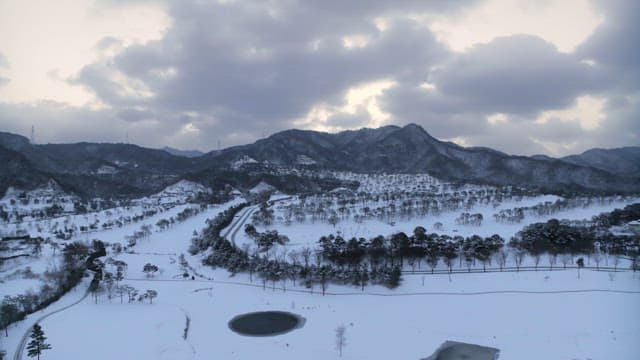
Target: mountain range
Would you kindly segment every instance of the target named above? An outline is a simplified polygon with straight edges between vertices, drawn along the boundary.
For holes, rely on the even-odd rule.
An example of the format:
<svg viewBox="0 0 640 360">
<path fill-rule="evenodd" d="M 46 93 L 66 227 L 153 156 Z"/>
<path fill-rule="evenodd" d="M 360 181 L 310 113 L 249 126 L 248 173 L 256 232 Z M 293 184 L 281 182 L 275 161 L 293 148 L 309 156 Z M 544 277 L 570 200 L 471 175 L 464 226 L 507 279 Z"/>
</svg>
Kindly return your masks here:
<svg viewBox="0 0 640 360">
<path fill-rule="evenodd" d="M 193 152 L 183 153 L 174 149 L 151 149 L 129 144 L 97 143 L 51 144 L 42 145 L 32 144 L 23 136 L 0 132 L 0 194 L 10 186 L 28 189 L 54 178 L 65 189 L 86 197 L 139 197 L 156 191 L 183 178 L 198 181 L 215 189 L 227 185 L 242 188 L 251 187 L 264 180 L 285 191 L 311 191 L 341 185 L 336 181 L 279 173 L 277 169 L 298 168 L 351 171 L 365 173 L 428 173 L 443 180 L 486 184 L 524 186 L 552 192 L 569 191 L 619 193 L 640 192 L 640 147 L 628 147 L 615 149 L 594 149 L 580 154 L 557 159 L 546 156 L 513 156 L 493 149 L 480 147 L 464 147 L 434 138 L 418 125 L 410 124 L 403 127 L 395 126 L 330 133 L 302 130 L 287 130 L 247 145 L 237 146 L 200 155 Z"/>
<path fill-rule="evenodd" d="M 182 150 L 171 147 L 166 146 L 160 149 L 170 154 L 180 156 L 192 158 L 197 157 L 204 155 L 204 153 L 200 151 L 196 150 Z"/>
</svg>

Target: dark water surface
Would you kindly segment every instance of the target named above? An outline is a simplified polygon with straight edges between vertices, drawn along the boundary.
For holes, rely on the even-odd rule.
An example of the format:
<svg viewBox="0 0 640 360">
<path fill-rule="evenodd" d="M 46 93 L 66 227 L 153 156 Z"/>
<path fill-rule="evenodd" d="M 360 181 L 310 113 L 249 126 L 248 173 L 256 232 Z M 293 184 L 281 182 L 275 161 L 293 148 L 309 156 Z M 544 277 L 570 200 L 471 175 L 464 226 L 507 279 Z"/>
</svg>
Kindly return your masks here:
<svg viewBox="0 0 640 360">
<path fill-rule="evenodd" d="M 239 334 L 249 336 L 273 336 L 283 334 L 303 326 L 305 319 L 298 315 L 292 313 L 280 311 L 266 311 L 264 312 L 256 312 L 239 315 L 233 318 L 229 323 L 230 329 Z"/>
</svg>

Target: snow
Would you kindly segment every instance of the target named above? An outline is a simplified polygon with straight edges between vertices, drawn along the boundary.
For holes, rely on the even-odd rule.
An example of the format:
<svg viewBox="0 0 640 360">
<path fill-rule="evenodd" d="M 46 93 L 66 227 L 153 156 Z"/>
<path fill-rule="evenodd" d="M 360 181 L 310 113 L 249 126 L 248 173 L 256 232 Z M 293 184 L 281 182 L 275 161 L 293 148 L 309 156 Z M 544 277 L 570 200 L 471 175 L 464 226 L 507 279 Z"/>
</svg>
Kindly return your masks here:
<svg viewBox="0 0 640 360">
<path fill-rule="evenodd" d="M 566 290 L 601 288 L 640 291 L 638 274 L 623 273 L 612 283 L 604 273 L 584 272 L 578 281 L 574 271 L 540 273 L 519 273 L 455 275 L 450 283 L 447 276 L 430 276 L 423 288 L 416 277 L 408 276 L 403 286 L 396 291 L 372 288 L 366 291 L 389 296 L 360 294 L 352 289 L 336 287 L 337 294 L 346 289 L 355 295 L 322 295 L 267 289 L 239 285 L 248 282 L 242 275 L 233 280 L 235 284 L 193 280 L 166 281 L 150 280 L 128 281 L 131 285 L 141 289 L 156 289 L 160 294 L 153 304 L 120 304 L 116 298 L 110 303 L 104 299 L 97 305 L 87 299 L 82 304 L 41 322 L 54 349 L 47 353 L 47 359 L 91 358 L 96 359 L 154 359 L 175 358 L 183 359 L 238 358 L 317 359 L 338 358 L 334 345 L 334 329 L 341 324 L 346 325 L 347 345 L 343 359 L 419 358 L 429 356 L 443 341 L 452 340 L 480 344 L 501 349 L 501 359 L 635 359 L 640 350 L 640 323 L 628 319 L 640 319 L 640 310 L 637 305 L 640 295 L 602 292 L 550 294 L 507 294 L 463 295 L 475 290 L 512 290 L 545 291 L 559 287 Z M 305 327 L 280 336 L 261 338 L 240 336 L 229 329 L 226 323 L 237 314 L 265 310 L 291 311 L 306 318 Z M 414 291 L 449 291 L 449 295 L 404 295 Z M 188 339 L 182 338 L 187 313 L 191 320 Z M 227 279 L 223 271 L 210 271 L 215 278 Z M 105 338 L 112 346 L 104 347 Z"/>
<path fill-rule="evenodd" d="M 273 186 L 263 181 L 262 181 L 259 183 L 251 189 L 249 191 L 250 193 L 254 193 L 255 194 L 267 191 L 271 191 L 275 189 Z"/>
<path fill-rule="evenodd" d="M 297 164 L 304 165 L 313 165 L 317 163 L 314 159 L 308 156 L 304 155 L 298 155 L 296 161 Z"/>
<path fill-rule="evenodd" d="M 55 203 L 62 206 L 65 211 L 73 210 L 73 201 L 79 200 L 76 195 L 64 192 L 54 180 L 49 180 L 47 184 L 32 190 L 26 191 L 13 187 L 9 187 L 0 201 L 0 207 L 9 210 L 14 210 L 20 213 L 27 213 L 33 210 L 39 209 L 43 209 L 50 206 Z"/>
<path fill-rule="evenodd" d="M 96 170 L 96 174 L 106 175 L 107 174 L 115 174 L 119 172 L 118 169 L 112 166 L 106 165 L 102 165 Z"/>
<path fill-rule="evenodd" d="M 334 226 L 327 222 L 306 220 L 301 223 L 294 221 L 288 226 L 282 219 L 288 211 L 286 205 L 299 203 L 300 199 L 292 198 L 288 201 L 284 201 L 274 207 L 276 220 L 273 226 L 255 226 L 259 232 L 274 229 L 290 238 L 289 248 L 316 246 L 320 236 L 340 233 L 344 238 L 361 237 L 369 239 L 379 235 L 385 236 L 402 231 L 410 235 L 417 226 L 423 226 L 430 233 L 446 234 L 452 236 L 458 235 L 466 237 L 476 234 L 485 237 L 498 234 L 508 241 L 513 236 L 524 227 L 529 224 L 537 222 L 544 222 L 552 218 L 572 220 L 590 219 L 594 215 L 623 207 L 634 200 L 614 201 L 608 204 L 574 208 L 543 216 L 529 216 L 519 223 L 502 223 L 495 220 L 493 215 L 501 210 L 510 208 L 531 206 L 541 203 L 557 201 L 558 197 L 550 195 L 534 197 L 525 197 L 521 199 L 504 201 L 497 208 L 490 205 L 479 205 L 464 211 L 474 213 L 481 213 L 484 219 L 482 226 L 464 225 L 458 225 L 455 220 L 463 210 L 450 212 L 443 212 L 438 216 L 431 216 L 423 217 L 415 216 L 410 219 L 393 219 L 389 221 L 380 221 L 376 219 L 366 220 L 359 222 L 352 218 L 340 221 Z M 253 240 L 242 231 L 238 231 L 236 242 L 239 246 L 244 243 L 253 244 Z M 434 226 L 438 222 L 442 223 L 442 228 L 437 230 Z M 358 210 L 363 208 L 359 205 L 354 208 Z"/>
<path fill-rule="evenodd" d="M 248 164 L 256 164 L 259 162 L 258 161 L 246 155 L 243 155 L 242 157 L 232 163 L 231 166 L 234 169 L 239 169 Z"/>
<path fill-rule="evenodd" d="M 569 269 L 549 271 L 544 257 L 537 271 L 439 274 L 405 273 L 400 287 L 392 290 L 379 286 L 367 286 L 364 291 L 354 287 L 330 285 L 326 296 L 321 295 L 318 288 L 308 289 L 287 281 L 265 286 L 245 274 L 231 275 L 223 269 L 212 269 L 200 263 L 207 254 L 189 255 L 187 251 L 193 232 L 203 230 L 206 220 L 245 200 L 237 198 L 227 203 L 205 209 L 196 215 L 161 231 L 154 226 L 158 220 L 171 217 L 196 204 L 180 203 L 168 207 L 152 206 L 146 198 L 130 207 L 18 225 L 29 233 L 49 236 L 49 225 L 103 223 L 115 218 L 139 214 L 146 209 L 164 209 L 137 222 L 89 233 L 77 233 L 72 240 L 100 239 L 106 242 L 126 244 L 126 236 L 149 224 L 154 231 L 128 252 L 107 255 L 128 264 L 123 283 L 144 291 L 150 288 L 159 292 L 153 302 L 120 303 L 118 296 L 110 300 L 103 293 L 96 304 L 91 297 L 40 321 L 42 316 L 72 304 L 83 296 L 88 286 L 88 278 L 57 302 L 9 328 L 9 338 L 1 337 L 0 348 L 6 350 L 11 359 L 21 337 L 33 323 L 39 320 L 53 348 L 45 352 L 43 359 L 229 359 L 272 358 L 284 360 L 339 358 L 334 345 L 336 326 L 345 325 L 347 342 L 343 359 L 426 358 L 447 340 L 483 345 L 500 349 L 500 359 L 603 359 L 636 360 L 640 351 L 640 307 L 640 274 L 628 271 L 628 260 L 621 260 L 618 272 Z M 345 237 L 387 235 L 399 231 L 412 232 L 417 225 L 426 226 L 428 231 L 466 236 L 472 234 L 487 236 L 497 233 L 507 238 L 530 222 L 544 221 L 549 218 L 585 219 L 628 203 L 629 199 L 569 209 L 539 217 L 528 216 L 519 224 L 497 223 L 492 215 L 500 210 L 556 201 L 556 196 L 533 196 L 503 201 L 497 207 L 480 203 L 467 211 L 482 213 L 485 219 L 482 226 L 464 226 L 454 223 L 461 211 L 443 212 L 439 216 L 415 217 L 388 221 L 366 220 L 361 223 L 349 219 L 340 222 L 334 227 L 328 223 L 307 221 L 286 226 L 279 220 L 269 227 L 289 236 L 292 242 L 287 247 L 314 246 L 320 236 L 340 231 Z M 275 337 L 244 337 L 228 329 L 228 321 L 238 314 L 265 310 L 291 311 L 307 319 L 303 328 Z M 43 284 L 42 278 L 26 279 L 18 275 L 29 266 L 36 275 L 59 264 L 60 257 L 47 243 L 41 256 L 8 261 L 0 266 L 0 296 L 20 294 Z M 446 184 L 425 176 L 412 186 L 404 176 L 381 175 L 360 178 L 362 187 L 382 192 L 416 186 L 445 193 L 454 191 Z M 196 183 L 180 182 L 157 195 L 161 201 L 175 197 L 187 202 L 186 194 L 199 188 Z M 271 197 L 277 218 L 284 216 L 286 205 L 300 202 L 299 198 L 278 194 Z M 146 263 L 157 265 L 160 271 L 151 278 L 141 271 Z M 243 219 L 259 208 L 254 206 L 244 209 L 236 218 Z M 235 238 L 238 245 L 250 241 L 241 229 Z M 6 233 L 17 230 L 18 224 L 4 224 L 1 229 Z M 190 267 L 182 268 L 179 259 L 182 253 Z M 187 317 L 190 321 L 188 336 L 183 338 Z M 432 229 L 435 221 L 444 224 L 441 230 Z M 531 265 L 534 261 L 529 257 L 523 265 Z M 356 179 L 355 175 L 343 174 L 345 178 Z M 43 226 L 42 233 L 35 230 L 38 224 Z M 11 254 L 30 249 L 15 249 Z M 462 268 L 456 261 L 454 269 Z"/>
<path fill-rule="evenodd" d="M 149 197 L 158 203 L 166 204 L 171 203 L 183 203 L 195 198 L 200 193 L 211 193 L 211 189 L 201 184 L 186 180 L 180 180 L 180 181 L 167 187 L 160 192 Z"/>
</svg>

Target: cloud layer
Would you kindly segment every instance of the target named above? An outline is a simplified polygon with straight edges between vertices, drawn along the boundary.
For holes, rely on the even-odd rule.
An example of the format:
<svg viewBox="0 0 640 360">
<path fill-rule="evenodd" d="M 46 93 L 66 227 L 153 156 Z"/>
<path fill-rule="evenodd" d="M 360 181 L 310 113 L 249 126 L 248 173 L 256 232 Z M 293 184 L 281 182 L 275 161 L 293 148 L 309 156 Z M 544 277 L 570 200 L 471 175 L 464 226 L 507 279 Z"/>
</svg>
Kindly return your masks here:
<svg viewBox="0 0 640 360">
<path fill-rule="evenodd" d="M 545 153 L 555 155 L 574 153 L 593 147 L 611 147 L 639 144 L 640 74 L 638 68 L 640 51 L 632 42 L 639 29 L 633 16 L 639 9 L 636 2 L 598 2 L 590 6 L 604 20 L 573 52 L 561 51 L 551 39 L 529 34 L 509 34 L 476 44 L 462 51 L 453 50 L 429 29 L 433 21 L 473 11 L 483 6 L 483 2 L 293 1 L 256 2 L 170 1 L 161 5 L 171 21 L 162 38 L 134 44 L 116 36 L 104 37 L 94 45 L 99 56 L 63 81 L 90 94 L 94 101 L 78 108 L 50 101 L 35 101 L 31 104 L 0 102 L 0 130 L 23 132 L 34 123 L 43 141 L 118 141 L 127 138 L 146 146 L 169 146 L 212 150 L 220 139 L 223 146 L 245 143 L 292 126 L 322 130 L 338 130 L 386 124 L 419 123 L 435 137 L 453 139 L 464 145 L 482 145 L 517 154 Z M 10 60 L 0 56 L 0 91 L 9 78 L 7 68 Z M 111 7 L 121 7 L 126 1 L 113 1 Z M 568 27 L 572 16 L 566 13 Z"/>
</svg>

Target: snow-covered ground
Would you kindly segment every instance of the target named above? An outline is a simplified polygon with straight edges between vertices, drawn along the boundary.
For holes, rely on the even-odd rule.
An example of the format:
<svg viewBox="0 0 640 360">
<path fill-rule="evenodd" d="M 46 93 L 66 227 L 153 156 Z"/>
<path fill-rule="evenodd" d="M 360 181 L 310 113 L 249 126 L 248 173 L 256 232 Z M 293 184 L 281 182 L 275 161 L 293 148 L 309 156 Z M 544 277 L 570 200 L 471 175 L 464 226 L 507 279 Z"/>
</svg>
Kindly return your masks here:
<svg viewBox="0 0 640 360">
<path fill-rule="evenodd" d="M 82 298 L 88 285 L 86 280 L 57 302 L 9 328 L 9 337 L 0 337 L 0 349 L 6 350 L 11 360 L 23 335 L 36 320 L 40 322 L 53 349 L 44 352 L 43 359 L 247 359 L 251 358 L 298 359 L 338 358 L 335 342 L 335 328 L 345 324 L 347 344 L 342 357 L 346 359 L 417 359 L 427 357 L 445 341 L 453 340 L 500 348 L 500 359 L 600 359 L 637 360 L 640 353 L 640 306 L 640 274 L 629 271 L 625 260 L 618 265 L 623 270 L 617 273 L 575 269 L 548 271 L 546 259 L 541 259 L 539 271 L 431 275 L 405 273 L 400 287 L 393 290 L 378 286 L 368 286 L 362 291 L 356 287 L 330 285 L 324 297 L 318 288 L 308 289 L 290 282 L 265 285 L 243 273 L 231 277 L 225 270 L 209 268 L 201 264 L 204 254 L 192 256 L 187 252 L 193 232 L 204 228 L 207 220 L 244 200 L 239 198 L 227 203 L 206 209 L 194 216 L 163 229 L 153 227 L 159 220 L 173 217 L 194 204 L 181 204 L 130 224 L 78 235 L 72 240 L 99 240 L 126 245 L 127 237 L 145 225 L 153 226 L 151 234 L 128 251 L 107 256 L 127 263 L 124 283 L 141 291 L 154 290 L 159 293 L 151 305 L 148 301 L 121 304 L 118 295 L 109 300 L 106 294 L 100 295 L 96 304 L 92 296 L 41 320 L 43 316 L 72 304 Z M 624 206 L 628 200 L 566 210 L 543 217 L 527 217 L 519 224 L 497 223 L 492 215 L 500 210 L 558 200 L 553 195 L 503 201 L 498 207 L 482 203 L 468 211 L 483 213 L 483 226 L 466 226 L 455 224 L 460 211 L 442 212 L 439 216 L 390 221 L 366 220 L 360 223 L 352 220 L 340 221 L 335 227 L 325 222 L 284 224 L 277 221 L 269 227 L 260 226 L 258 230 L 275 229 L 291 238 L 288 247 L 315 246 L 319 236 L 339 231 L 345 236 L 369 237 L 403 231 L 411 233 L 418 224 L 433 232 L 465 236 L 476 234 L 487 236 L 497 233 L 507 239 L 528 223 L 552 218 L 587 219 L 601 212 Z M 282 310 L 299 314 L 307 320 L 303 328 L 275 337 L 244 337 L 228 329 L 228 321 L 236 315 L 262 310 Z M 0 297 L 19 294 L 39 287 L 39 279 L 25 279 L 18 274 L 28 266 L 39 274 L 57 264 L 53 247 L 45 244 L 41 256 L 4 263 L 0 272 Z M 282 195 L 272 197 L 276 218 L 283 215 L 287 205 L 300 200 Z M 66 224 L 109 220 L 105 211 L 84 219 L 82 215 L 70 216 Z M 444 193 L 453 190 L 426 176 L 418 185 L 425 189 L 434 186 Z M 407 178 L 384 175 L 388 185 L 407 186 Z M 157 265 L 160 271 L 150 277 L 142 271 L 146 263 Z M 197 187 L 184 183 L 181 189 L 167 192 L 166 196 L 179 195 Z M 236 218 L 241 220 L 259 209 L 255 206 L 244 209 Z M 241 229 L 234 238 L 238 245 L 250 241 Z M 111 217 L 134 215 L 136 207 L 117 213 L 114 208 Z M 379 189 L 380 177 L 363 184 L 371 189 Z M 442 230 L 433 229 L 434 222 L 442 222 Z M 37 235 L 36 226 L 22 225 Z M 234 225 L 221 233 L 233 234 Z M 181 254 L 189 265 L 185 268 L 180 260 Z"/>
<path fill-rule="evenodd" d="M 121 304 L 114 298 L 110 304 L 103 295 L 98 305 L 87 299 L 80 304 L 40 322 L 54 348 L 46 353 L 46 359 L 186 359 L 237 358 L 318 359 L 339 358 L 334 346 L 334 329 L 341 324 L 347 325 L 347 344 L 343 359 L 360 359 L 419 358 L 428 356 L 445 340 L 454 340 L 491 346 L 501 349 L 501 359 L 636 359 L 640 351 L 640 324 L 632 319 L 640 319 L 640 274 L 618 273 L 612 282 L 607 273 L 583 271 L 579 280 L 575 271 L 454 275 L 450 282 L 447 275 L 428 276 L 423 287 L 420 276 L 406 276 L 403 285 L 395 291 L 370 286 L 362 293 L 351 288 L 329 287 L 330 295 L 290 291 L 303 289 L 296 287 L 284 292 L 280 288 L 263 290 L 260 285 L 250 286 L 245 275 L 230 279 L 225 272 L 200 269 L 216 280 L 171 280 L 170 265 L 162 262 L 165 272 L 154 279 L 127 280 L 128 284 L 140 289 L 156 289 L 160 296 L 152 303 Z M 297 313 L 306 319 L 305 327 L 280 336 L 259 338 L 241 336 L 229 330 L 227 322 L 236 315 L 260 310 L 282 310 Z M 503 291 L 554 291 L 603 290 L 568 293 L 499 293 Z M 187 339 L 183 338 L 187 315 L 191 319 Z M 604 290 L 635 291 L 635 294 L 610 292 Z M 135 271 L 130 267 L 128 277 L 134 277 Z M 15 337 L 19 329 L 11 329 L 11 336 Z M 489 291 L 494 293 L 471 294 Z"/>
<path fill-rule="evenodd" d="M 184 203 L 196 197 L 200 193 L 208 194 L 212 190 L 200 184 L 186 180 L 182 180 L 149 197 L 150 200 L 155 202 L 164 204 L 171 203 Z"/>
<path fill-rule="evenodd" d="M 446 234 L 452 236 L 460 235 L 466 237 L 473 235 L 479 235 L 485 237 L 497 234 L 508 240 L 526 225 L 537 222 L 544 222 L 552 218 L 571 220 L 590 220 L 592 216 L 618 208 L 621 208 L 639 199 L 631 198 L 604 204 L 596 204 L 585 207 L 570 208 L 551 214 L 540 216 L 528 216 L 519 223 L 508 223 L 496 221 L 493 215 L 504 209 L 509 209 L 517 207 L 527 207 L 556 201 L 559 197 L 548 195 L 533 197 L 526 197 L 515 200 L 511 199 L 500 203 L 497 207 L 481 204 L 467 210 L 442 212 L 436 216 L 430 215 L 423 217 L 414 215 L 411 219 L 403 218 L 393 219 L 389 221 L 381 221 L 377 219 L 369 219 L 357 222 L 353 217 L 338 221 L 335 225 L 319 220 L 313 221 L 308 218 L 303 222 L 293 221 L 289 224 L 282 220 L 287 212 L 287 205 L 300 203 L 298 197 L 283 201 L 278 205 L 273 207 L 275 220 L 273 224 L 268 226 L 258 224 L 256 227 L 259 232 L 276 229 L 280 233 L 289 237 L 290 241 L 287 247 L 291 249 L 302 247 L 315 247 L 321 235 L 340 234 L 347 239 L 354 237 L 369 239 L 379 235 L 387 236 L 401 231 L 411 235 L 417 226 L 424 226 L 429 233 Z M 482 214 L 484 219 L 481 226 L 456 224 L 456 219 L 462 211 Z M 242 231 L 239 231 L 235 240 L 238 245 L 245 244 L 253 245 L 254 241 Z M 433 227 L 437 223 L 441 223 L 441 228 Z M 355 205 L 356 211 L 363 207 Z"/>
</svg>

